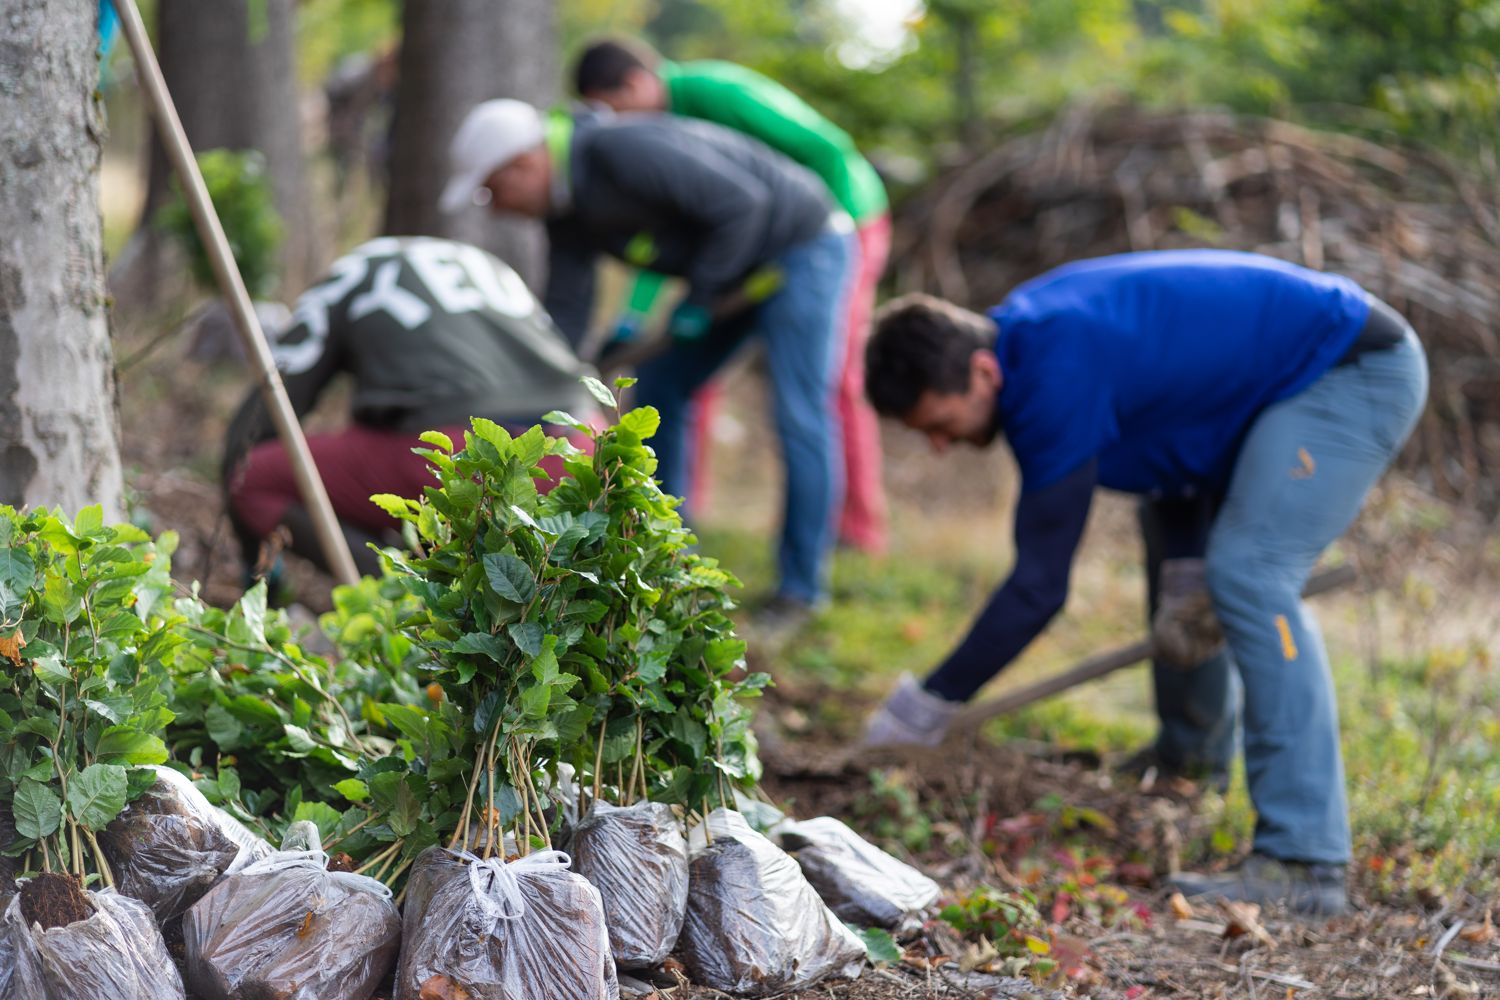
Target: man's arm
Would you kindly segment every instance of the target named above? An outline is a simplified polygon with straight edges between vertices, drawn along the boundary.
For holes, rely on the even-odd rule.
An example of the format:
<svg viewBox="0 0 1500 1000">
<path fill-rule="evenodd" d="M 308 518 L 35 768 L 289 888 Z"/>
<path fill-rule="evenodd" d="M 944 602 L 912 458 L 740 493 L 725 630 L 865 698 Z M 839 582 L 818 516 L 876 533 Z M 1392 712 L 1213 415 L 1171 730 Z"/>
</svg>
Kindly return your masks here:
<svg viewBox="0 0 1500 1000">
<path fill-rule="evenodd" d="M 839 205 L 852 215 L 859 213 L 850 173 L 850 161 L 861 156 L 850 136 L 781 84 L 751 70 L 740 68 L 752 84 L 737 84 L 733 80 L 705 79 L 699 84 L 701 101 L 714 107 L 711 119 L 752 137 L 813 171 L 827 186 Z"/>
<path fill-rule="evenodd" d="M 1097 463 L 1093 459 L 1059 481 L 1035 492 L 1023 491 L 1016 507 L 1015 530 L 1017 557 L 1011 575 L 992 597 L 961 644 L 922 684 L 927 691 L 950 701 L 966 701 L 1025 648 L 1061 609 L 1065 603 L 1072 559 L 1086 522 L 1097 477 Z"/>
<path fill-rule="evenodd" d="M 772 194 L 765 184 L 706 142 L 695 138 L 674 143 L 672 132 L 657 128 L 639 128 L 619 133 L 607 149 L 597 144 L 596 149 L 607 157 L 604 164 L 622 189 L 669 217 L 677 215 L 701 226 L 704 236 L 691 269 L 685 276 L 689 283 L 687 301 L 707 309 L 751 269 L 762 262 L 755 257 L 772 208 Z"/>
<path fill-rule="evenodd" d="M 548 226 L 549 250 L 549 272 L 543 303 L 546 310 L 576 352 L 586 337 L 594 303 L 597 253 L 570 236 L 563 225 L 554 223 Z"/>
</svg>

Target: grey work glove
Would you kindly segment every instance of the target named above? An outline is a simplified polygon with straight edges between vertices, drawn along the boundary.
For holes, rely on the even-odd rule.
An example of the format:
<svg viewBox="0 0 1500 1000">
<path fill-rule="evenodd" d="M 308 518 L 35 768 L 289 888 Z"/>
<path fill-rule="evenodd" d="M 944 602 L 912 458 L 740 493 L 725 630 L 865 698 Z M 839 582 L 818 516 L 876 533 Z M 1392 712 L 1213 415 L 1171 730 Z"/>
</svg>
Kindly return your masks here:
<svg viewBox="0 0 1500 1000">
<path fill-rule="evenodd" d="M 903 674 L 895 690 L 866 722 L 863 743 L 865 747 L 910 744 L 932 747 L 941 743 L 953 718 L 962 707 L 962 703 L 949 701 L 926 690 L 908 674 Z"/>
<path fill-rule="evenodd" d="M 1207 587 L 1204 559 L 1165 560 L 1161 565 L 1158 589 L 1158 607 L 1152 621 L 1152 634 L 1158 658 L 1169 665 L 1185 669 L 1194 667 L 1216 656 L 1224 647 L 1224 637 Z"/>
</svg>

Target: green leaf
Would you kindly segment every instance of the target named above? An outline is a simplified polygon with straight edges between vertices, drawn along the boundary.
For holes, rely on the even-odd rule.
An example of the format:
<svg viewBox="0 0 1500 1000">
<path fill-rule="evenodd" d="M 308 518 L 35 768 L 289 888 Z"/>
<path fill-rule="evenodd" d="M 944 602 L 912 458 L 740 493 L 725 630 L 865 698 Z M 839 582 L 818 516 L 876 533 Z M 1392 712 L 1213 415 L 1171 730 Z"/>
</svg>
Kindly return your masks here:
<svg viewBox="0 0 1500 1000">
<path fill-rule="evenodd" d="M 25 600 L 28 592 L 34 587 L 36 577 L 35 564 L 26 550 L 18 546 L 0 549 L 0 618 L 15 618 Z"/>
<path fill-rule="evenodd" d="M 591 433 L 592 429 L 589 425 L 565 411 L 559 410 L 553 410 L 545 414 L 542 419 L 545 423 L 567 426 L 586 434 Z"/>
<path fill-rule="evenodd" d="M 321 840 L 331 840 L 343 815 L 328 804 L 320 802 L 303 802 L 297 805 L 291 822 L 308 821 L 312 822 L 317 826 Z"/>
<path fill-rule="evenodd" d="M 535 594 L 535 582 L 527 565 L 511 553 L 492 552 L 484 555 L 483 563 L 487 578 L 495 592 L 504 598 L 519 604 L 527 604 Z"/>
<path fill-rule="evenodd" d="M 370 790 L 367 782 L 354 778 L 350 778 L 339 781 L 332 786 L 346 799 L 351 802 L 358 803 L 367 800 L 370 796 Z"/>
<path fill-rule="evenodd" d="M 591 376 L 584 376 L 580 379 L 585 387 L 595 400 L 608 409 L 618 409 L 618 404 L 614 395 L 602 382 Z"/>
<path fill-rule="evenodd" d="M 103 526 L 103 514 L 101 505 L 93 504 L 80 510 L 74 522 L 74 527 L 77 534 L 87 537 L 92 536 L 100 532 Z"/>
<path fill-rule="evenodd" d="M 614 388 L 622 390 L 627 389 L 638 383 L 638 378 L 626 376 L 618 376 L 613 381 Z"/>
<path fill-rule="evenodd" d="M 509 651 L 499 637 L 482 632 L 466 633 L 452 645 L 452 652 L 486 656 L 498 663 L 502 663 Z"/>
<path fill-rule="evenodd" d="M 890 933 L 880 928 L 855 929 L 855 931 L 864 945 L 869 959 L 874 965 L 893 964 L 902 960 L 902 951 Z"/>
<path fill-rule="evenodd" d="M 222 750 L 233 750 L 240 747 L 244 729 L 243 724 L 221 704 L 214 703 L 204 712 L 204 722 L 209 738 Z"/>
<path fill-rule="evenodd" d="M 16 832 L 21 836 L 36 840 L 49 836 L 59 828 L 62 816 L 62 803 L 50 787 L 28 778 L 22 778 L 16 788 L 12 808 Z"/>
<path fill-rule="evenodd" d="M 126 804 L 127 780 L 125 768 L 119 765 L 96 763 L 88 766 L 70 781 L 67 794 L 67 810 L 77 822 L 96 833 L 117 817 Z"/>
<path fill-rule="evenodd" d="M 372 495 L 369 499 L 384 512 L 393 517 L 405 521 L 416 521 L 415 511 L 421 506 L 415 501 L 409 500 L 394 494 L 382 493 Z"/>
<path fill-rule="evenodd" d="M 541 654 L 544 632 L 542 624 L 534 622 L 522 622 L 508 626 L 507 631 L 513 641 L 519 649 L 529 657 L 535 658 Z"/>
<path fill-rule="evenodd" d="M 37 676 L 50 685 L 58 686 L 72 681 L 73 676 L 63 663 L 60 656 L 53 655 L 39 658 L 33 661 L 33 669 Z"/>
<path fill-rule="evenodd" d="M 419 435 L 419 440 L 423 442 L 434 446 L 449 454 L 454 451 L 453 442 L 449 436 L 437 430 L 428 430 Z"/>
<path fill-rule="evenodd" d="M 153 765 L 165 763 L 168 758 L 167 748 L 159 736 L 123 726 L 112 726 L 103 731 L 95 748 L 95 755 L 100 762 L 106 764 L 143 765 Z"/>
<path fill-rule="evenodd" d="M 707 732 L 701 723 L 690 717 L 683 711 L 679 711 L 673 718 L 670 735 L 690 748 L 695 757 L 700 758 L 704 755 L 707 743 Z"/>
<path fill-rule="evenodd" d="M 395 789 L 395 800 L 387 816 L 387 821 L 393 833 L 402 838 L 409 836 L 416 830 L 421 818 L 421 804 L 413 793 L 409 783 L 403 779 Z"/>
<path fill-rule="evenodd" d="M 642 439 L 650 438 L 658 431 L 661 421 L 659 412 L 653 407 L 646 406 L 634 409 L 625 414 L 621 419 L 621 426 L 634 433 Z"/>
<path fill-rule="evenodd" d="M 308 753 L 318 748 L 318 744 L 306 729 L 297 725 L 285 724 L 283 730 L 293 751 L 301 753 Z"/>
<path fill-rule="evenodd" d="M 545 684 L 535 684 L 521 692 L 520 703 L 523 714 L 527 717 L 533 719 L 544 719 L 547 715 L 550 702 L 552 688 Z"/>
</svg>

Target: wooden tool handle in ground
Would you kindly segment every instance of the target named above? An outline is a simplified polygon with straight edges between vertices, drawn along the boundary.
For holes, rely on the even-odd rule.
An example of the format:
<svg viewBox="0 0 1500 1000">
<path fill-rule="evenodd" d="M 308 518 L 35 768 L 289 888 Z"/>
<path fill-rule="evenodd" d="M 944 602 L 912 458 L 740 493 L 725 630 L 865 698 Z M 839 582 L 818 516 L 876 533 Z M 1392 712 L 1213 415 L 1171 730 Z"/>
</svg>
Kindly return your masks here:
<svg viewBox="0 0 1500 1000">
<path fill-rule="evenodd" d="M 285 389 L 182 126 L 134 0 L 113 0 L 123 32 L 135 61 L 146 102 L 156 122 L 162 143 L 182 188 L 200 238 L 206 250 L 219 287 L 252 365 L 256 368 L 260 390 L 280 439 L 286 447 L 300 494 L 313 521 L 318 539 L 333 577 L 342 584 L 357 584 L 359 575 Z"/>
<path fill-rule="evenodd" d="M 990 700 L 967 707 L 955 717 L 949 729 L 950 734 L 971 729 L 991 719 L 1004 715 L 1088 681 L 1152 658 L 1155 651 L 1153 641 L 1149 638 L 1085 659 L 1073 667 L 1055 676 Z M 1346 586 L 1357 577 L 1352 566 L 1345 565 L 1320 572 L 1310 578 L 1303 592 L 1303 597 L 1312 597 Z"/>
</svg>

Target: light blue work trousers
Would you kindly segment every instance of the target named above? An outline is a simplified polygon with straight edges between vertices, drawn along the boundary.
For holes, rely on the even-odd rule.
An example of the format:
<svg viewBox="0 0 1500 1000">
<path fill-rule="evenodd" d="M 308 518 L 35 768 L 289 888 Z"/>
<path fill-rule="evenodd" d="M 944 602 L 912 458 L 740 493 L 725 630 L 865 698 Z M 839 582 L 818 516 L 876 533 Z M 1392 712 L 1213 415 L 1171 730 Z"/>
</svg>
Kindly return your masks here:
<svg viewBox="0 0 1500 1000">
<path fill-rule="evenodd" d="M 831 228 L 777 257 L 783 283 L 775 295 L 746 315 L 716 326 L 699 340 L 678 344 L 640 368 L 637 401 L 658 408 L 662 426 L 651 443 L 658 457 L 658 478 L 666 492 L 686 497 L 692 474 L 688 436 L 692 395 L 754 335 L 763 338 L 785 475 L 784 502 L 778 556 L 780 595 L 807 602 L 819 601 L 826 593 L 836 513 L 842 501 L 842 433 L 834 394 L 844 350 L 843 318 L 849 281 L 858 258 L 854 235 Z"/>
<path fill-rule="evenodd" d="M 1393 460 L 1421 414 L 1427 392 L 1427 363 L 1415 335 L 1409 331 L 1400 343 L 1331 368 L 1305 390 L 1266 409 L 1249 428 L 1221 506 L 1206 524 L 1207 583 L 1227 641 L 1227 653 L 1188 671 L 1156 665 L 1157 710 L 1163 722 L 1157 750 L 1168 762 L 1208 768 L 1227 767 L 1240 719 L 1250 797 L 1257 813 L 1254 850 L 1279 859 L 1323 863 L 1347 863 L 1351 848 L 1337 710 L 1326 648 L 1318 626 L 1300 594 L 1321 552 L 1349 527 L 1372 486 Z M 1163 550 L 1158 513 L 1145 506 L 1142 519 L 1148 541 L 1148 563 L 1195 553 Z"/>
</svg>

